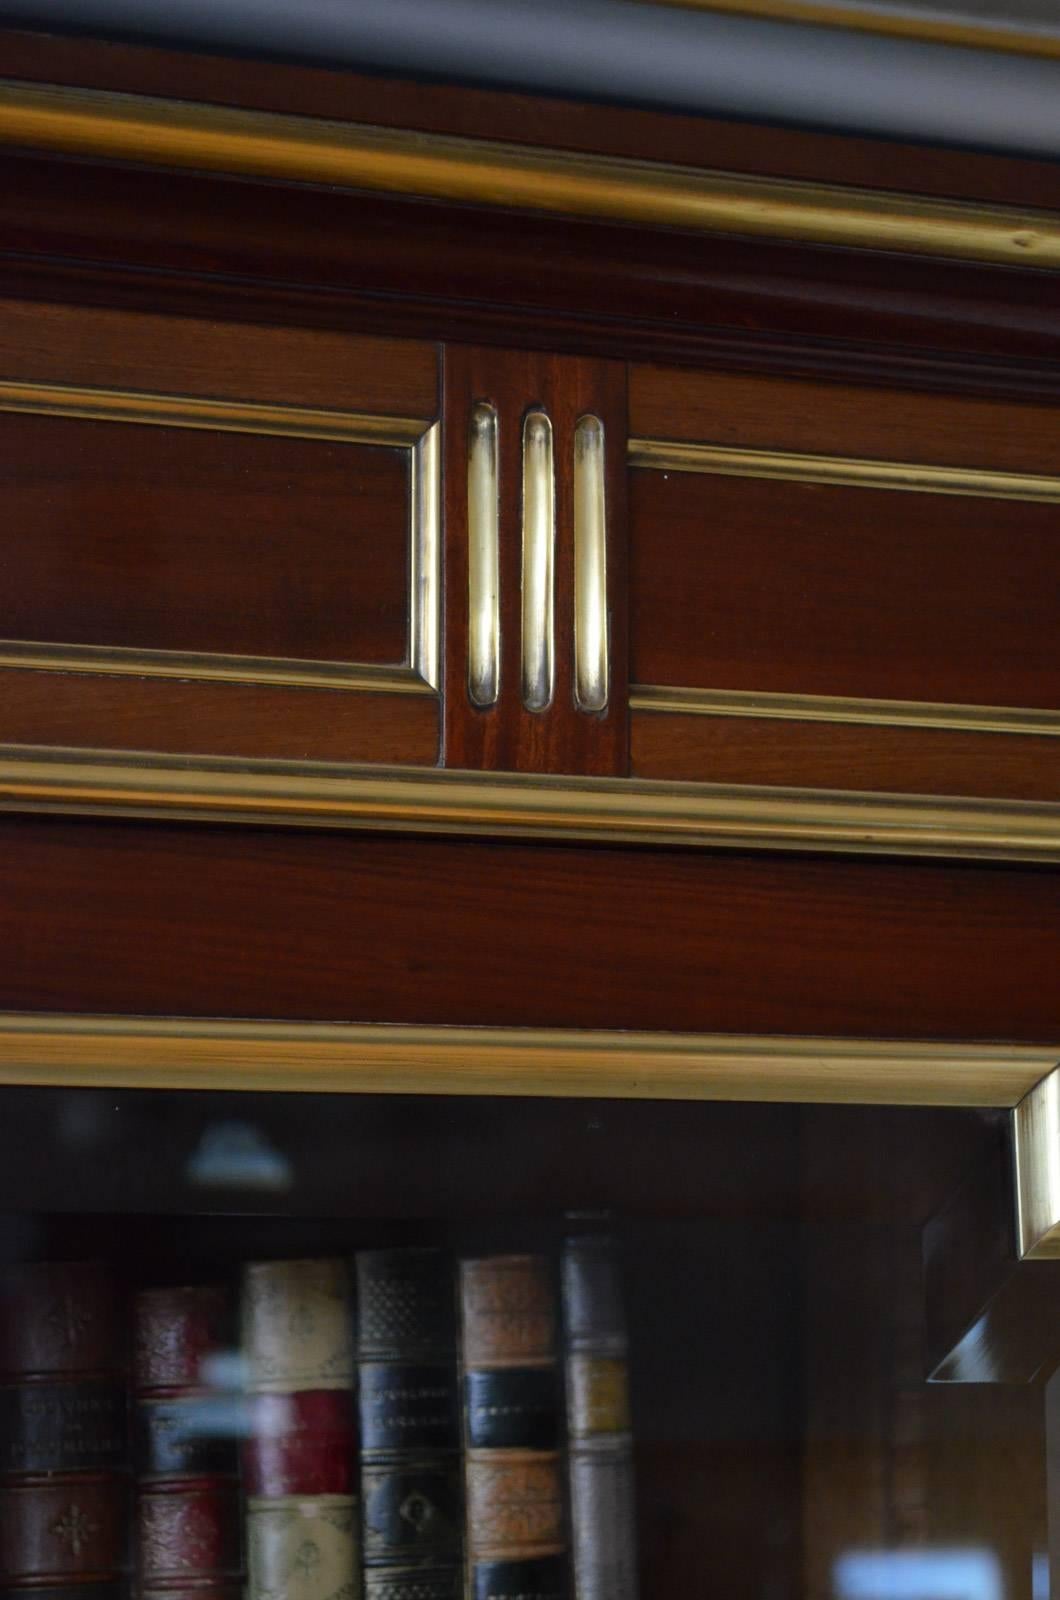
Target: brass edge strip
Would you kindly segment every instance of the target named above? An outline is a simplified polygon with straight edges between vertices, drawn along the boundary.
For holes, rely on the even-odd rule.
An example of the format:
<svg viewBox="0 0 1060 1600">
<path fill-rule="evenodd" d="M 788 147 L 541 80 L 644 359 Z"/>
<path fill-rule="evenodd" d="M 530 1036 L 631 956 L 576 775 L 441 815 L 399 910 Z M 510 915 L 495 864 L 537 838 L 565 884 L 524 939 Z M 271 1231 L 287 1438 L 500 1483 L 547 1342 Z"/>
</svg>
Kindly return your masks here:
<svg viewBox="0 0 1060 1600">
<path fill-rule="evenodd" d="M 6 379 L 0 381 L 0 411 L 53 415 L 92 420 L 293 437 L 311 440 L 414 447 L 432 425 L 431 421 L 313 408 L 58 384 L 48 384 Z"/>
<path fill-rule="evenodd" d="M 379 767 L 205 758 L 185 762 L 174 757 L 0 745 L 0 810 L 170 817 L 174 818 L 672 846 L 786 849 L 1060 863 L 1060 804 L 860 794 L 839 791 L 665 782 L 645 779 L 552 778 L 539 775 L 471 773 L 451 769 Z"/>
<path fill-rule="evenodd" d="M 1060 1048 L 992 1045 L 601 1031 L 272 1022 L 0 1013 L 0 1082 L 8 1084 L 105 1084 L 113 1086 L 390 1093 L 475 1094 L 1013 1107 L 1054 1065 Z"/>
<path fill-rule="evenodd" d="M 1060 477 L 872 459 L 837 457 L 812 454 L 633 438 L 628 441 L 628 465 L 644 469 L 804 482 L 828 485 L 1002 499 L 1060 505 Z"/>
<path fill-rule="evenodd" d="M 0 411 L 69 417 L 86 420 L 188 428 L 401 448 L 410 452 L 409 665 L 391 666 L 337 662 L 0 639 L 0 666 L 37 670 L 158 677 L 325 688 L 397 694 L 435 694 L 439 680 L 440 588 L 439 425 L 422 420 L 280 405 L 0 379 Z"/>
<path fill-rule="evenodd" d="M 1060 216 L 1049 212 L 933 200 L 882 191 L 755 177 L 613 157 L 390 129 L 174 100 L 6 81 L 0 83 L 0 141 L 24 147 L 173 168 L 187 168 L 672 227 L 1052 268 L 1060 267 Z"/>
<path fill-rule="evenodd" d="M 441 584 L 441 509 L 440 422 L 427 429 L 413 447 L 410 492 L 409 657 L 413 674 L 424 686 L 436 692 L 440 690 L 440 640 L 442 607 Z"/>
<path fill-rule="evenodd" d="M 1017 1236 L 1020 1256 L 1034 1258 L 1060 1258 L 1060 1068 L 1055 1068 L 1033 1087 L 1015 1109 L 1012 1126 L 1017 1212 Z"/>
<path fill-rule="evenodd" d="M 351 692 L 435 696 L 435 689 L 412 667 L 318 661 L 88 645 L 0 640 L 0 667 L 54 672 L 182 679 L 186 680 L 322 688 Z"/>
<path fill-rule="evenodd" d="M 846 3 L 824 0 L 643 0 L 647 3 L 676 6 L 689 9 L 716 11 L 748 17 L 809 24 L 880 35 L 1051 58 L 1060 57 L 1060 37 L 1045 24 L 1037 29 L 1031 21 L 1016 18 L 959 16 L 944 14 L 944 6 L 931 13 L 912 7 Z"/>
<path fill-rule="evenodd" d="M 1060 736 L 1060 711 L 784 693 L 705 689 L 681 686 L 635 685 L 630 690 L 630 709 L 654 713 L 816 721 L 903 727 L 918 727 L 967 732 L 1047 736 Z"/>
</svg>

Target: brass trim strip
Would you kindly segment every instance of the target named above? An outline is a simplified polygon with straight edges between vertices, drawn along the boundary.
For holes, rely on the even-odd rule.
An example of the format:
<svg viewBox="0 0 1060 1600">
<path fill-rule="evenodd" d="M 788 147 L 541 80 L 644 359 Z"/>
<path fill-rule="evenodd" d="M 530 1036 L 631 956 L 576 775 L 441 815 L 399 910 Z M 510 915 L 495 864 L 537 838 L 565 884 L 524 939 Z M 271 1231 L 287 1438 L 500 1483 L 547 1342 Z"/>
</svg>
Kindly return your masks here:
<svg viewBox="0 0 1060 1600">
<path fill-rule="evenodd" d="M 440 446 L 441 424 L 436 422 L 425 431 L 413 446 L 410 476 L 411 515 L 409 593 L 409 656 L 412 674 L 429 689 L 439 693 L 441 678 L 440 645 L 441 623 L 441 563 Z"/>
<path fill-rule="evenodd" d="M 0 667 L 67 673 L 96 674 L 322 688 L 352 692 L 435 696 L 436 690 L 411 667 L 321 661 L 87 645 L 40 643 L 0 639 Z"/>
<path fill-rule="evenodd" d="M 414 419 L 167 394 L 0 380 L 0 412 L 68 417 L 84 420 L 219 431 L 400 448 L 410 454 L 408 663 L 396 666 L 223 654 L 0 639 L 0 666 L 38 670 L 270 684 L 403 694 L 434 694 L 438 687 L 441 600 L 438 424 Z"/>
<path fill-rule="evenodd" d="M 787 693 L 710 689 L 680 686 L 634 685 L 630 692 L 630 708 L 635 711 L 712 717 L 719 716 L 931 728 L 953 731 L 1060 737 L 1060 711 Z"/>
<path fill-rule="evenodd" d="M 535 713 L 546 709 L 553 699 L 555 668 L 554 617 L 554 580 L 556 528 L 553 432 L 550 418 L 542 411 L 531 411 L 524 419 L 522 446 L 522 615 L 522 695 L 524 707 Z"/>
<path fill-rule="evenodd" d="M 304 1023 L 0 1013 L 0 1084 L 85 1084 L 112 1087 L 423 1094 L 469 1094 L 1012 1107 L 1055 1065 L 1060 1048 L 908 1042 L 881 1043 L 842 1039 L 527 1029 Z"/>
<path fill-rule="evenodd" d="M 575 701 L 579 708 L 592 714 L 606 710 L 609 696 L 609 666 L 605 462 L 605 433 L 601 420 L 587 414 L 578 420 L 574 434 L 573 498 L 574 502 L 574 621 Z"/>
<path fill-rule="evenodd" d="M 480 708 L 492 706 L 498 698 L 500 682 L 499 480 L 498 459 L 498 419 L 494 406 L 481 402 L 473 406 L 469 422 L 467 515 L 468 521 L 468 692 L 471 703 Z"/>
<path fill-rule="evenodd" d="M 1024 1258 L 1060 1258 L 1060 1068 L 1055 1068 L 1035 1085 L 1014 1109 L 1012 1135 L 1017 1213 L 1017 1237 L 1020 1256 Z"/>
<path fill-rule="evenodd" d="M 81 419 L 302 438 L 310 440 L 406 447 L 414 447 L 432 425 L 431 421 L 265 403 L 220 400 L 187 395 L 115 390 L 83 386 L 0 380 L 0 411 L 55 415 Z"/>
<path fill-rule="evenodd" d="M 509 773 L 482 774 L 451 769 L 360 767 L 333 764 L 176 757 L 0 745 L 0 810 L 157 817 L 233 822 L 338 827 L 698 848 L 787 849 L 1032 862 L 1060 862 L 1060 804 L 859 794 L 842 791 L 663 782 L 643 779 L 567 778 Z"/>
<path fill-rule="evenodd" d="M 0 142 L 85 157 L 328 185 L 701 231 L 784 238 L 832 245 L 1051 268 L 1060 267 L 1060 216 L 1050 212 L 932 200 L 890 192 L 754 177 L 614 157 L 375 127 L 151 97 L 0 81 Z"/>
<path fill-rule="evenodd" d="M 991 498 L 1060 505 L 1060 477 L 872 459 L 849 458 L 738 447 L 632 438 L 628 442 L 629 466 L 653 470 L 805 482 L 828 485 Z"/>
<path fill-rule="evenodd" d="M 1037 25 L 1032 17 L 1020 17 L 1012 10 L 1008 16 L 976 17 L 964 6 L 965 15 L 960 15 L 958 6 L 921 8 L 914 4 L 861 3 L 855 0 L 755 0 L 648 0 L 648 3 L 672 5 L 690 9 L 716 11 L 748 17 L 806 24 L 908 39 L 1048 58 L 1060 57 L 1060 40 L 1054 27 L 1044 21 Z"/>
</svg>

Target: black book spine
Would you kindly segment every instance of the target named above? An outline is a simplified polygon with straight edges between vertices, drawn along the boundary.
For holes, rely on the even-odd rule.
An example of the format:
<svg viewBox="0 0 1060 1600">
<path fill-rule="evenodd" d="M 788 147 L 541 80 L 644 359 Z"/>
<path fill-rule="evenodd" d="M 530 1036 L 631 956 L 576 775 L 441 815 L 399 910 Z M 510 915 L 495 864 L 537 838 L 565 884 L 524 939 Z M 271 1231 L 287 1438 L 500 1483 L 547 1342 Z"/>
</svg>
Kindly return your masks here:
<svg viewBox="0 0 1060 1600">
<path fill-rule="evenodd" d="M 453 1266 L 445 1252 L 428 1249 L 365 1251 L 356 1257 L 361 1455 L 362 1538 L 365 1600 L 458 1600 L 462 1592 L 463 1528 Z"/>
</svg>

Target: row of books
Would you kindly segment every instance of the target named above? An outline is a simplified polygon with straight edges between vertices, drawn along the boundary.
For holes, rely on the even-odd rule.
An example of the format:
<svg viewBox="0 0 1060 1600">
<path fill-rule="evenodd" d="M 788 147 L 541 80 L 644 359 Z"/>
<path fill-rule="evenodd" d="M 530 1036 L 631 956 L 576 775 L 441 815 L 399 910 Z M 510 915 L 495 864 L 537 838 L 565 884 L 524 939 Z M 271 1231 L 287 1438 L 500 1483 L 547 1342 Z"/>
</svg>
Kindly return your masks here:
<svg viewBox="0 0 1060 1600">
<path fill-rule="evenodd" d="M 0 1600 L 119 1600 L 131 1588 L 138 1600 L 488 1600 L 635 1600 L 636 1584 L 627 1344 L 616 1250 L 609 1237 L 590 1235 L 566 1240 L 558 1264 L 542 1254 L 506 1254 L 459 1260 L 433 1248 L 365 1250 L 355 1256 L 246 1263 L 239 1282 L 137 1290 L 124 1317 L 106 1264 L 44 1262 L 21 1266 L 6 1279 L 0 1307 Z"/>
</svg>

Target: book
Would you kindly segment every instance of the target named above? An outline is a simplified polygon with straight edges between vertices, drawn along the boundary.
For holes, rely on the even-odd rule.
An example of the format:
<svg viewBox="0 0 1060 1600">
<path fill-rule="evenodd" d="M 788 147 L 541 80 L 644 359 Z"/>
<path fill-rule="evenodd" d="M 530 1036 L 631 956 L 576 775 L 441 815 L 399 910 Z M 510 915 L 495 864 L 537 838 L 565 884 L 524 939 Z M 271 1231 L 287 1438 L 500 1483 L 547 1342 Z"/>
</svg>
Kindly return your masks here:
<svg viewBox="0 0 1060 1600">
<path fill-rule="evenodd" d="M 561 1295 L 564 1336 L 572 1579 L 575 1600 L 636 1600 L 637 1584 L 632 1438 L 628 1386 L 628 1349 L 618 1250 L 615 1239 L 602 1234 L 567 1238 L 561 1256 Z"/>
<path fill-rule="evenodd" d="M 453 1260 L 438 1249 L 360 1251 L 356 1258 L 361 1464 L 362 1538 L 365 1600 L 460 1600 L 463 1588 L 463 1511 L 460 1464 L 460 1414 L 456 1362 L 456 1314 Z"/>
<path fill-rule="evenodd" d="M 224 1285 L 200 1285 L 150 1289 L 139 1292 L 133 1300 L 133 1366 L 134 1464 L 136 1469 L 135 1590 L 141 1600 L 240 1600 L 243 1573 L 237 1440 L 239 1409 L 218 1385 L 212 1370 L 231 1348 L 234 1336 L 231 1297 Z"/>
<path fill-rule="evenodd" d="M 549 1261 L 538 1255 L 502 1255 L 460 1262 L 461 1341 L 467 1549 L 467 1592 L 471 1600 L 565 1600 L 567 1581 L 559 1384 L 557 1371 L 555 1294 Z"/>
<path fill-rule="evenodd" d="M 361 1592 L 357 1505 L 357 1458 L 353 1392 L 354 1362 L 349 1268 L 340 1258 L 250 1263 L 244 1267 L 241 1307 L 241 1335 L 249 1395 L 249 1430 L 243 1453 L 248 1583 L 247 1600 L 354 1600 Z"/>
<path fill-rule="evenodd" d="M 127 1431 L 125 1353 L 115 1287 L 106 1266 L 96 1262 L 41 1262 L 9 1269 L 0 1285 L 0 1591 L 61 1596 L 95 1594 L 95 1600 L 119 1594 L 126 1560 Z"/>
</svg>

